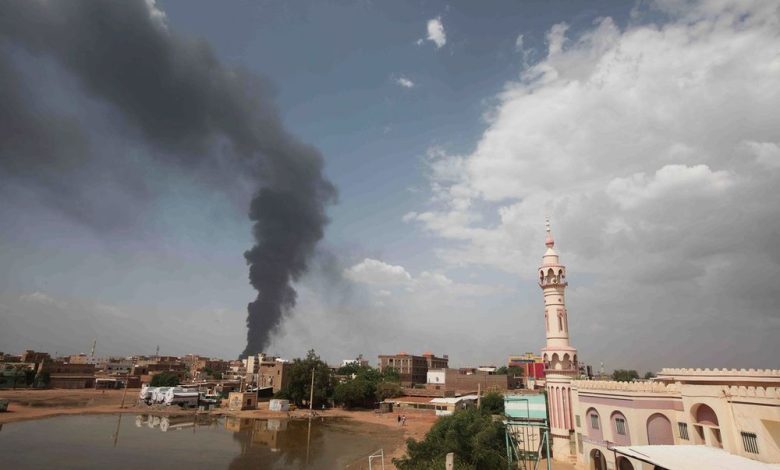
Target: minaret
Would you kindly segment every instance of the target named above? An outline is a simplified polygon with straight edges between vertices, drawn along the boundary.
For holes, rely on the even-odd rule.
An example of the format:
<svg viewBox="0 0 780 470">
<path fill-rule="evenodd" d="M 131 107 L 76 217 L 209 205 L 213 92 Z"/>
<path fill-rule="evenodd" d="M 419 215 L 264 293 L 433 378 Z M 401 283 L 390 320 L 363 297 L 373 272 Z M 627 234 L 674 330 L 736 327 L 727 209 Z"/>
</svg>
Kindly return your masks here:
<svg viewBox="0 0 780 470">
<path fill-rule="evenodd" d="M 578 374 L 577 350 L 570 345 L 567 312 L 565 305 L 566 269 L 560 262 L 558 255 L 554 249 L 554 241 L 551 233 L 549 219 L 545 222 L 547 234 L 545 243 L 547 248 L 539 268 L 539 284 L 543 292 L 545 309 L 546 345 L 542 350 L 545 366 L 546 389 L 548 397 L 553 454 L 556 460 L 568 460 L 571 455 L 570 439 L 573 434 L 573 416 L 571 404 L 571 381 Z"/>
</svg>

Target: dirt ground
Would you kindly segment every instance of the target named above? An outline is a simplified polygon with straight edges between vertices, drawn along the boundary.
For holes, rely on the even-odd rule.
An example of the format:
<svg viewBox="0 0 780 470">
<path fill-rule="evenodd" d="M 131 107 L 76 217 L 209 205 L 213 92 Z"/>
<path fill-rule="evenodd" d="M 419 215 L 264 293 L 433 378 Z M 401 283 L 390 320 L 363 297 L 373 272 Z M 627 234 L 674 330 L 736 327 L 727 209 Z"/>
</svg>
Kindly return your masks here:
<svg viewBox="0 0 780 470">
<path fill-rule="evenodd" d="M 92 389 L 74 390 L 53 389 L 49 390 L 23 390 L 0 390 L 0 399 L 8 399 L 10 403 L 7 412 L 0 413 L 0 424 L 64 415 L 112 413 L 130 413 L 164 415 L 195 414 L 195 411 L 151 407 L 144 405 L 137 405 L 138 389 L 128 389 L 121 408 L 124 390 L 96 390 Z M 402 431 L 394 447 L 385 449 L 385 469 L 394 469 L 390 459 L 404 456 L 407 438 L 422 439 L 436 420 L 436 416 L 426 413 L 408 413 L 406 423 L 402 427 L 398 423 L 396 413 L 377 413 L 373 411 L 351 411 L 340 409 L 316 410 L 317 416 L 328 417 L 344 417 L 364 423 L 378 424 Z M 211 415 L 225 415 L 249 418 L 277 418 L 282 417 L 299 418 L 308 416 L 308 410 L 300 410 L 288 413 L 282 413 L 268 410 L 268 403 L 260 403 L 260 409 L 231 412 L 224 409 L 212 410 Z M 552 466 L 553 470 L 575 470 L 575 466 L 554 462 Z M 546 465 L 543 460 L 537 468 L 546 470 Z"/>
</svg>

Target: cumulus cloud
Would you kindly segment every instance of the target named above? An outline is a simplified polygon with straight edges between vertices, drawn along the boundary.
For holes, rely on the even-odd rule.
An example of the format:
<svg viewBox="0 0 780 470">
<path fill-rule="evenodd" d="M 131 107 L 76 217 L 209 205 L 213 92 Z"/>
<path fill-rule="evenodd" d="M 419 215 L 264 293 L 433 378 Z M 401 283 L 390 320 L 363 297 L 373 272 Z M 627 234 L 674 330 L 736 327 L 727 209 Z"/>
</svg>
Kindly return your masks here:
<svg viewBox="0 0 780 470">
<path fill-rule="evenodd" d="M 344 271 L 344 276 L 353 281 L 360 283 L 381 285 L 392 284 L 402 284 L 411 280 L 411 275 L 401 266 L 388 264 L 376 259 L 366 258 L 362 261 Z"/>
<path fill-rule="evenodd" d="M 415 84 L 412 80 L 403 76 L 396 78 L 395 83 L 402 87 L 407 88 L 412 88 L 416 85 Z"/>
<path fill-rule="evenodd" d="M 428 159 L 431 199 L 425 210 L 410 212 L 403 218 L 442 240 L 436 253 L 449 266 L 494 269 L 532 281 L 543 247 L 543 216 L 551 215 L 563 261 L 570 266 L 572 333 L 585 358 L 618 366 L 772 366 L 758 350 L 778 355 L 777 295 L 773 280 L 780 277 L 780 201 L 780 175 L 768 169 L 778 168 L 780 133 L 780 38 L 777 34 L 780 12 L 773 2 L 656 2 L 648 12 L 637 11 L 625 30 L 608 18 L 574 35 L 564 23 L 553 25 L 547 33 L 548 55 L 526 69 L 518 80 L 507 84 L 473 153 L 449 155 L 436 148 Z M 540 313 L 534 310 L 517 314 L 529 318 Z M 711 337 L 728 338 L 725 343 L 709 341 Z"/>
<path fill-rule="evenodd" d="M 432 19 L 427 22 L 427 40 L 431 41 L 436 45 L 437 49 L 443 47 L 446 43 L 446 35 L 444 27 L 440 17 L 437 17 Z"/>
</svg>

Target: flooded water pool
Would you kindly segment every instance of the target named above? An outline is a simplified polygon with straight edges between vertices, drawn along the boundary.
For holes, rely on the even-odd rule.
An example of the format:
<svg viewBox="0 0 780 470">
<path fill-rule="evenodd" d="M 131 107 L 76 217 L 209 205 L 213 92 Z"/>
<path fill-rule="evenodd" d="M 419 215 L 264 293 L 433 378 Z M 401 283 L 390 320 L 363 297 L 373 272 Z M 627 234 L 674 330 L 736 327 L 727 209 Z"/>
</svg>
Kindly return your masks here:
<svg viewBox="0 0 780 470">
<path fill-rule="evenodd" d="M 400 431 L 380 425 L 367 424 L 336 418 L 306 420 L 262 419 L 198 416 L 163 417 L 125 414 L 67 416 L 7 424 L 0 428 L 0 468 L 19 469 L 59 468 L 96 469 L 134 469 L 171 468 L 177 470 L 202 469 L 368 469 L 368 455 L 379 449 L 389 450 L 399 441 Z"/>
</svg>

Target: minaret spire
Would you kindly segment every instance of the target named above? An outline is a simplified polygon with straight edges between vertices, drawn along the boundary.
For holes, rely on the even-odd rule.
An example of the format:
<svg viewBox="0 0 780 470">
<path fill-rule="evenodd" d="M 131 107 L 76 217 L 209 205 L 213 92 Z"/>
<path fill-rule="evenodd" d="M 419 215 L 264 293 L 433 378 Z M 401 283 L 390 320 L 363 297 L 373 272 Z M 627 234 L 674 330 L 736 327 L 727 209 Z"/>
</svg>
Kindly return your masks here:
<svg viewBox="0 0 780 470">
<path fill-rule="evenodd" d="M 545 220 L 546 234 L 545 244 L 547 248 L 542 258 L 542 263 L 538 270 L 540 287 L 543 291 L 546 335 L 546 344 L 542 351 L 545 364 L 545 386 L 549 403 L 551 432 L 553 444 L 553 454 L 556 459 L 570 455 L 570 436 L 574 429 L 571 399 L 571 381 L 578 374 L 577 350 L 570 345 L 568 322 L 568 315 L 565 304 L 565 289 L 568 284 L 566 278 L 566 267 L 560 262 L 558 254 L 553 248 L 555 243 L 551 232 L 549 216 Z"/>
<path fill-rule="evenodd" d="M 546 236 L 545 245 L 549 248 L 553 248 L 554 244 L 554 240 L 552 236 L 549 216 L 548 216 L 545 223 L 547 235 Z"/>
</svg>

